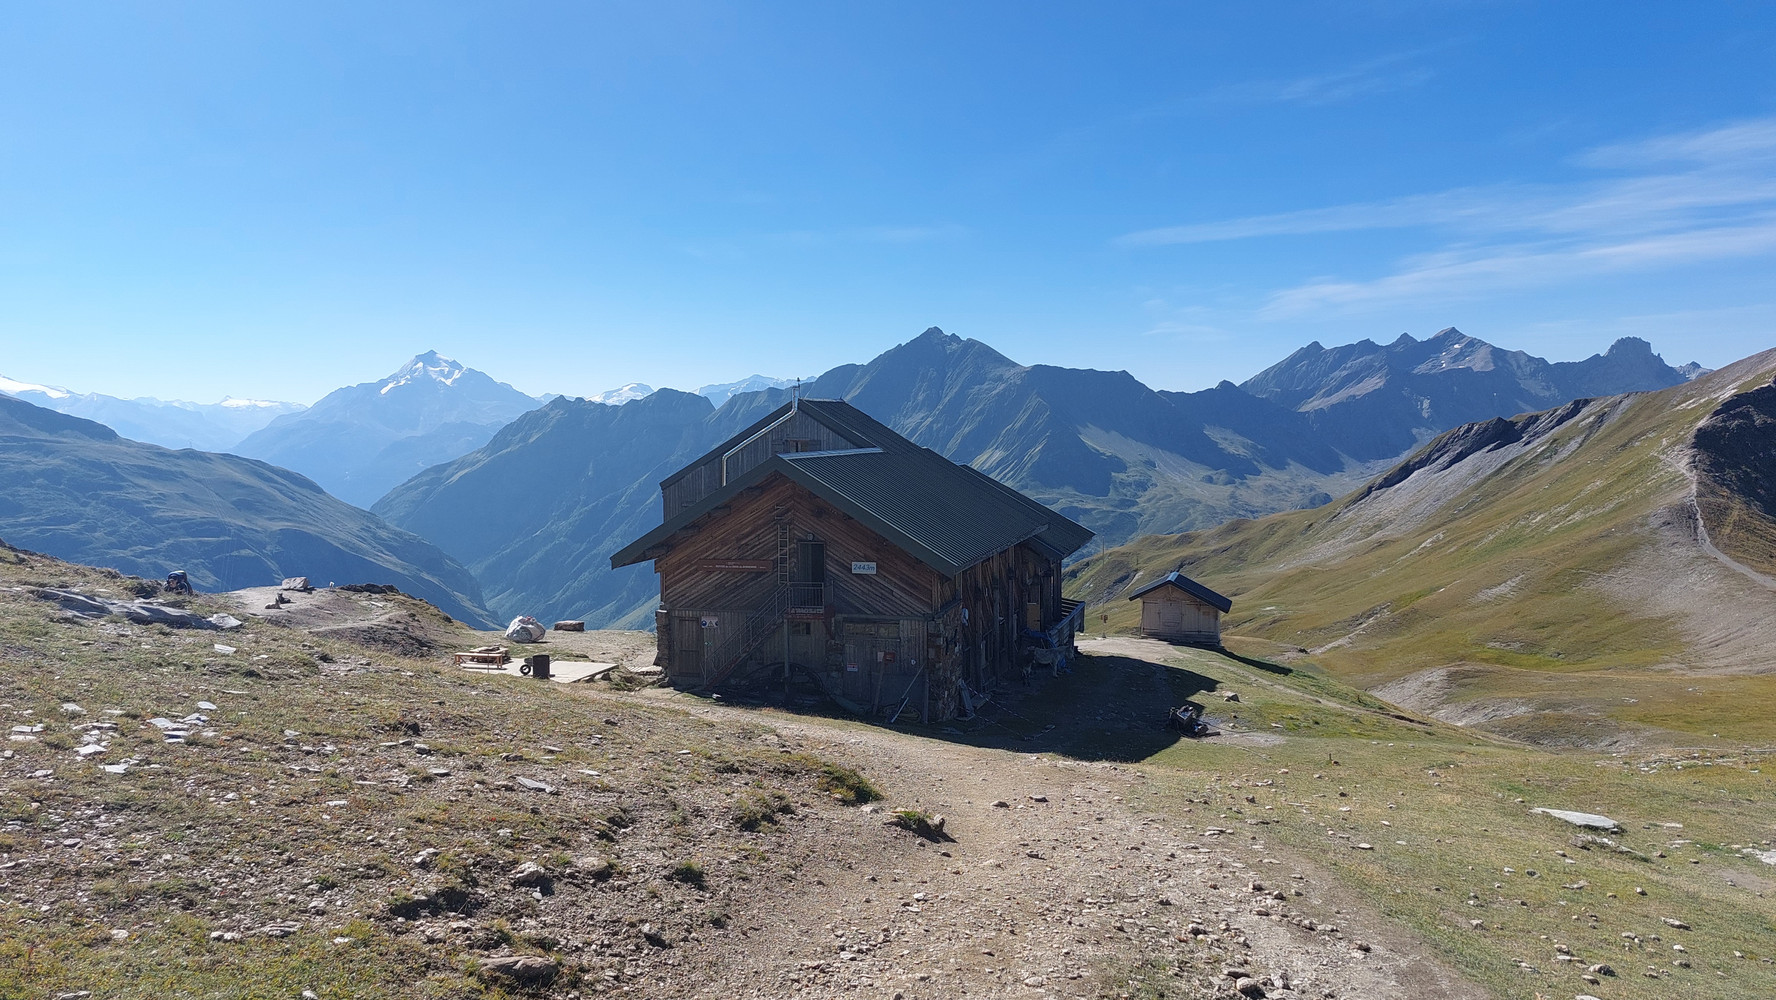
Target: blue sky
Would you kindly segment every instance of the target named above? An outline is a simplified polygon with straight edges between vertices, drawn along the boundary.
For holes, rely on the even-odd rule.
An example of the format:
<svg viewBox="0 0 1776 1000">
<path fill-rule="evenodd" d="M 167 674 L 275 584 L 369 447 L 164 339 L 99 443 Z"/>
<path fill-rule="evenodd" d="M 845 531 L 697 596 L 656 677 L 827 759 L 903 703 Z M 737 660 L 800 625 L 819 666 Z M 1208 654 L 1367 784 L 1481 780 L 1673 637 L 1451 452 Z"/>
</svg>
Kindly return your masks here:
<svg viewBox="0 0 1776 1000">
<path fill-rule="evenodd" d="M 90 391 L 211 401 L 225 394 L 309 401 L 433 348 L 532 392 L 588 393 L 633 380 L 685 388 L 753 373 L 808 374 L 868 357 L 933 325 L 986 341 L 1021 362 L 1128 370 L 1157 388 L 1192 389 L 1245 378 L 1303 344 L 1429 335 L 1445 326 L 1557 360 L 1588 356 L 1622 335 L 1644 336 L 1670 361 L 1717 365 L 1776 344 L 1776 14 L 1764 3 L 1252 3 L 1169 5 L 969 3 L 178 4 L 11 4 L 0 8 L 0 373 Z"/>
</svg>

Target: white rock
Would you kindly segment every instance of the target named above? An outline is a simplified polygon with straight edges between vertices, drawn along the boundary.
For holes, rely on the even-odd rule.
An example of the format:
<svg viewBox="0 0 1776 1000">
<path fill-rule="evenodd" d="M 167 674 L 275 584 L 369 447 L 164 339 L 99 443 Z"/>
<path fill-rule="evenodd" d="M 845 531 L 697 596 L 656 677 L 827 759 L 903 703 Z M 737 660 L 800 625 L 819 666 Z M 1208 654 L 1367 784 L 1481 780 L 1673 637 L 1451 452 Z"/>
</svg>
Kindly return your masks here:
<svg viewBox="0 0 1776 1000">
<path fill-rule="evenodd" d="M 1545 814 L 1580 827 L 1607 830 L 1618 830 L 1621 826 L 1614 820 L 1602 815 L 1573 811 L 1538 807 L 1531 810 L 1535 813 Z"/>
</svg>

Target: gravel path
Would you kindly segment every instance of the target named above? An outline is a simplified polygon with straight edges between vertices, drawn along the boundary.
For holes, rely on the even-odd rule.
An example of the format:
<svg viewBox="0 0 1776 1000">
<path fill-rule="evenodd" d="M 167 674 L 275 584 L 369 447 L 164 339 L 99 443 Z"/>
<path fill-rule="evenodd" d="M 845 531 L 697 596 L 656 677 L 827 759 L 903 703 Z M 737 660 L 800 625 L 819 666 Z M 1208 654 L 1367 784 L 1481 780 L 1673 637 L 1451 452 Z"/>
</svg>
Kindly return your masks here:
<svg viewBox="0 0 1776 1000">
<path fill-rule="evenodd" d="M 644 694 L 712 719 L 765 721 L 786 737 L 860 763 L 889 791 L 888 807 L 911 805 L 944 816 L 951 841 L 931 843 L 887 863 L 844 845 L 878 842 L 885 811 L 847 811 L 834 818 L 833 845 L 847 855 L 832 873 L 786 898 L 759 899 L 675 986 L 691 996 L 851 995 L 914 998 L 960 996 L 1235 996 L 1241 978 L 1249 995 L 1284 997 L 1481 997 L 1487 995 L 1443 968 L 1299 859 L 1267 846 L 1235 821 L 1197 819 L 1184 811 L 1175 822 L 1140 814 L 1124 802 L 1144 778 L 1139 767 L 1064 760 L 940 742 L 883 729 L 714 706 L 667 691 Z"/>
</svg>

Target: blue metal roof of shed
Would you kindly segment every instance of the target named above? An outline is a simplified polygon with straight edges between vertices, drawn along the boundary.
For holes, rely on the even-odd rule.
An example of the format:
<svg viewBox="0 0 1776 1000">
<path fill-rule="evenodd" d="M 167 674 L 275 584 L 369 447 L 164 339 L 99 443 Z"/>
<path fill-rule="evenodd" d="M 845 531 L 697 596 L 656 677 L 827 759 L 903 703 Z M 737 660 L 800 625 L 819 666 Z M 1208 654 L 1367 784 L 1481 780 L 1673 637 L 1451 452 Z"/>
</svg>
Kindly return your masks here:
<svg viewBox="0 0 1776 1000">
<path fill-rule="evenodd" d="M 1150 592 L 1164 586 L 1173 586 L 1225 613 L 1231 610 L 1232 600 L 1176 571 L 1172 571 L 1165 576 L 1133 592 L 1128 599 L 1136 600 Z"/>
</svg>

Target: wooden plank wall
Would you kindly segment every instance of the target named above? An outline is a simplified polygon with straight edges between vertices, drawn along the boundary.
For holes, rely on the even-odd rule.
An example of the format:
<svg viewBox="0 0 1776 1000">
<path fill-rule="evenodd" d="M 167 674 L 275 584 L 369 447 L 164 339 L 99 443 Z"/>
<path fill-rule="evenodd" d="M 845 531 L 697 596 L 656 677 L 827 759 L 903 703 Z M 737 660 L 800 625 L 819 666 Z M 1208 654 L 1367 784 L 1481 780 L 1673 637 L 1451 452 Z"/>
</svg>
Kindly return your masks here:
<svg viewBox="0 0 1776 1000">
<path fill-rule="evenodd" d="M 797 411 L 790 418 L 738 452 L 728 462 L 727 476 L 736 478 L 774 455 L 789 452 L 791 441 L 807 442 L 799 449 L 803 451 L 843 450 L 861 447 L 802 411 Z M 662 489 L 662 518 L 670 518 L 722 486 L 722 461 L 719 453 L 695 466 L 681 478 Z"/>
<path fill-rule="evenodd" d="M 662 606 L 673 619 L 720 615 L 722 629 L 743 627 L 747 612 L 766 603 L 779 584 L 779 572 L 746 572 L 702 569 L 703 560 L 778 560 L 779 520 L 789 525 L 788 576 L 802 577 L 797 541 L 824 541 L 830 620 L 822 624 L 831 635 L 833 615 L 863 615 L 924 620 L 942 577 L 861 523 L 840 512 L 782 476 L 777 476 L 735 498 L 728 512 L 670 540 L 671 549 L 654 562 L 661 582 Z M 755 656 L 774 662 L 782 658 L 783 640 L 767 640 Z M 660 657 L 674 678 L 672 642 L 660 639 Z M 852 562 L 875 562 L 875 575 L 850 573 Z M 828 649 L 809 668 L 829 666 Z M 701 664 L 691 674 L 701 675 Z"/>
<path fill-rule="evenodd" d="M 1219 643 L 1219 609 L 1168 586 L 1142 598 L 1141 631 L 1147 636 L 1183 642 Z"/>
<path fill-rule="evenodd" d="M 1060 618 L 1060 565 L 1022 544 L 947 579 L 859 522 L 781 476 L 775 476 L 734 498 L 727 510 L 669 540 L 670 550 L 657 559 L 663 606 L 673 623 L 658 639 L 658 660 L 672 680 L 700 682 L 711 665 L 701 664 L 702 649 L 676 649 L 675 642 L 715 640 L 678 623 L 716 615 L 723 631 L 742 628 L 749 610 L 764 605 L 779 584 L 779 573 L 708 570 L 698 564 L 704 560 L 777 560 L 780 519 L 789 527 L 788 576 L 799 577 L 797 541 L 824 541 L 830 613 L 809 639 L 790 641 L 791 656 L 804 667 L 824 673 L 833 689 L 869 709 L 900 696 L 923 666 L 925 673 L 912 690 L 925 718 L 946 719 L 958 714 L 957 680 L 981 695 L 1021 675 L 1014 658 L 1028 603 L 1038 605 L 1043 629 Z M 781 633 L 763 644 L 753 657 L 760 662 L 780 662 L 784 653 Z M 894 635 L 846 635 L 846 624 L 894 623 Z M 875 562 L 875 574 L 852 574 L 852 562 Z M 896 653 L 893 665 L 875 657 L 890 648 Z"/>
<path fill-rule="evenodd" d="M 1060 565 L 1024 545 L 1017 545 L 966 570 L 940 588 L 942 601 L 957 600 L 967 614 L 956 630 L 961 653 L 950 666 L 956 677 L 938 679 L 940 687 L 961 678 L 976 693 L 988 692 L 1005 680 L 1021 675 L 1014 661 L 1019 634 L 1025 623 L 1025 605 L 1035 602 L 1041 610 L 1041 627 L 1046 628 L 1060 619 Z"/>
</svg>

